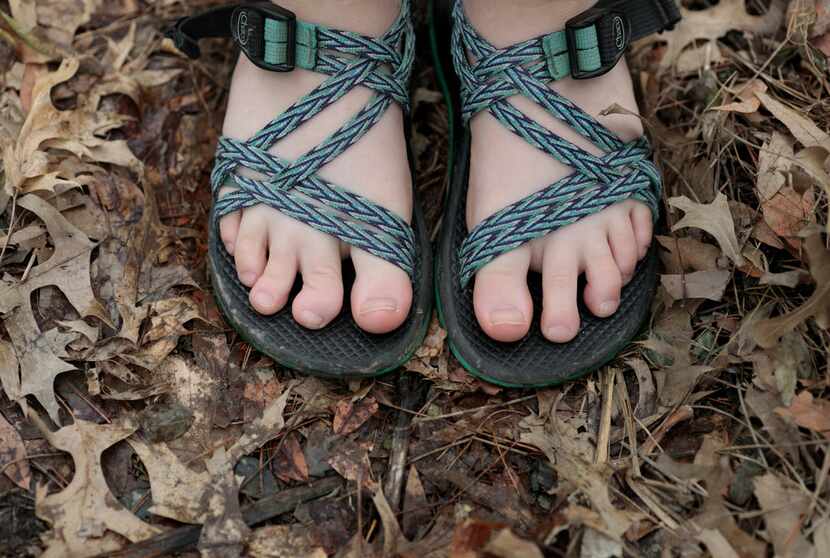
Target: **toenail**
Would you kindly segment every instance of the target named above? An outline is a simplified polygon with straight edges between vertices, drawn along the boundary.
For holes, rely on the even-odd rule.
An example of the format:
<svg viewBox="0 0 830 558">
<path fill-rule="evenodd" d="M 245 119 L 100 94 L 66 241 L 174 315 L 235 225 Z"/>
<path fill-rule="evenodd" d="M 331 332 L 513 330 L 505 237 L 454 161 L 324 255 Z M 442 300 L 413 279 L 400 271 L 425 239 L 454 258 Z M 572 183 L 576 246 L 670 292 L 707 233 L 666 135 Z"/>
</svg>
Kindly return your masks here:
<svg viewBox="0 0 830 558">
<path fill-rule="evenodd" d="M 490 313 L 490 321 L 493 326 L 508 325 L 524 325 L 526 322 L 524 314 L 516 308 L 509 307 L 495 310 Z"/>
<path fill-rule="evenodd" d="M 368 300 L 361 306 L 360 315 L 364 315 L 376 312 L 395 312 L 398 307 L 397 300 L 390 298 L 374 298 Z"/>
<path fill-rule="evenodd" d="M 302 323 L 307 327 L 312 328 L 318 328 L 323 325 L 324 321 L 323 317 L 311 311 L 303 311 L 300 315 Z"/>
<path fill-rule="evenodd" d="M 240 274 L 240 279 L 242 283 L 247 285 L 251 285 L 256 282 L 257 276 L 254 272 L 248 272 Z"/>
<path fill-rule="evenodd" d="M 602 315 L 609 315 L 613 313 L 616 309 L 619 303 L 617 300 L 609 300 L 600 304 L 599 310 Z"/>
<path fill-rule="evenodd" d="M 564 326 L 553 326 L 547 329 L 547 337 L 553 339 L 566 339 L 572 336 L 572 333 L 570 329 Z"/>
<path fill-rule="evenodd" d="M 270 307 L 274 301 L 274 297 L 265 291 L 259 291 L 254 294 L 254 300 L 258 306 L 263 307 Z"/>
</svg>

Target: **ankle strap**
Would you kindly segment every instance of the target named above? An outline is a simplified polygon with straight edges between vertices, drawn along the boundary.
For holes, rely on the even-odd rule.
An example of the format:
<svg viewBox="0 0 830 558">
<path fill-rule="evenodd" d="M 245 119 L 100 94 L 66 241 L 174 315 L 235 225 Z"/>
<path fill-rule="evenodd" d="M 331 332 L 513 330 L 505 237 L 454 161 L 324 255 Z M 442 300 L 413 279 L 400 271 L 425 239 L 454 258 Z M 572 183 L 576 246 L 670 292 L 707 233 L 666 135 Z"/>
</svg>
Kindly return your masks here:
<svg viewBox="0 0 830 558">
<path fill-rule="evenodd" d="M 316 39 L 318 28 L 324 27 L 297 19 L 294 13 L 271 2 L 257 2 L 242 4 L 233 4 L 212 9 L 198 15 L 181 18 L 175 24 L 165 31 L 165 35 L 173 40 L 177 48 L 191 58 L 198 58 L 200 54 L 198 41 L 205 38 L 230 37 L 254 64 L 266 70 L 278 72 L 290 72 L 296 67 L 312 70 L 316 67 L 317 55 Z"/>
</svg>

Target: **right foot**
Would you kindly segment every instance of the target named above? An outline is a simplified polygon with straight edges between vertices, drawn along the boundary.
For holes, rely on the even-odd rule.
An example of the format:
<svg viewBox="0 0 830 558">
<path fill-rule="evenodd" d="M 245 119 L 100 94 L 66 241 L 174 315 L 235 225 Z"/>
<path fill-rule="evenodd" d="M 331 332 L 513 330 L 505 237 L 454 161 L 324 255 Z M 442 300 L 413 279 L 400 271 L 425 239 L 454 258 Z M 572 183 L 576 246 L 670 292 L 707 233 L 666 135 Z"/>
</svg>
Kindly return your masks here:
<svg viewBox="0 0 830 558">
<path fill-rule="evenodd" d="M 240 281 L 250 289 L 250 303 L 262 315 L 274 314 L 285 306 L 297 273 L 303 278 L 302 290 L 294 299 L 291 310 L 295 321 L 310 329 L 321 329 L 341 312 L 344 293 L 340 258 L 351 257 L 357 275 L 350 295 L 353 318 L 361 328 L 372 333 L 387 333 L 401 325 L 409 313 L 413 289 L 408 275 L 398 267 L 360 249 L 354 248 L 264 205 L 258 205 L 225 216 L 220 222 L 220 234 L 228 252 L 234 257 Z M 390 210 L 410 222 L 412 210 L 411 181 L 400 107 L 393 103 L 379 122 L 358 142 L 321 169 L 319 177 L 349 189 Z M 241 54 L 233 77 L 223 133 L 232 138 L 247 139 L 323 81 L 327 76 L 298 68 L 289 73 L 269 72 L 258 68 Z M 282 0 L 280 4 L 296 13 L 299 19 L 373 36 L 382 35 L 398 16 L 400 6 L 398 0 L 322 0 L 310 2 Z M 272 147 L 270 152 L 293 161 L 320 143 L 362 108 L 372 96 L 372 92 L 362 86 L 356 88 Z M 219 196 L 231 190 L 224 187 Z"/>
</svg>

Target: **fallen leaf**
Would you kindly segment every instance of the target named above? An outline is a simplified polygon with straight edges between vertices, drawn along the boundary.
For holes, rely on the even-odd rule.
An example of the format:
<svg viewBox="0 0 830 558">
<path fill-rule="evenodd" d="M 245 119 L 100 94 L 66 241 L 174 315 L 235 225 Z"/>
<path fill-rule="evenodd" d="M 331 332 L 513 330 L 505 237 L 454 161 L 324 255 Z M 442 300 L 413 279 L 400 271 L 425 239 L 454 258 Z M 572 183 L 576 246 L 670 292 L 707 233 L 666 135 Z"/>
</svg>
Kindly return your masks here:
<svg viewBox="0 0 830 558">
<path fill-rule="evenodd" d="M 247 540 L 252 533 L 243 519 L 239 503 L 239 486 L 233 472 L 233 464 L 237 461 L 220 446 L 205 463 L 212 478 L 212 483 L 204 495 L 204 503 L 208 513 L 199 537 L 198 548 L 203 558 L 239 558 Z"/>
<path fill-rule="evenodd" d="M 14 427 L 0 414 L 0 471 L 3 471 L 8 478 L 18 486 L 26 491 L 30 490 L 31 476 L 26 450 L 20 435 Z"/>
<path fill-rule="evenodd" d="M 700 271 L 686 274 L 668 275 L 661 275 L 661 283 L 668 293 L 676 300 L 700 298 L 716 301 L 720 301 L 731 278 L 732 272 L 725 270 L 716 271 Z"/>
<path fill-rule="evenodd" d="M 667 201 L 671 206 L 682 210 L 685 214 L 683 218 L 672 227 L 672 232 L 687 227 L 692 227 L 701 229 L 712 235 L 717 241 L 723 253 L 738 266 L 745 264 L 735 232 L 734 221 L 725 195 L 719 192 L 712 204 L 699 204 L 684 196 L 671 198 Z"/>
<path fill-rule="evenodd" d="M 487 553 L 499 558 L 543 558 L 543 554 L 539 548 L 535 543 L 519 538 L 508 528 L 503 528 L 495 533 L 487 542 L 482 550 Z"/>
<path fill-rule="evenodd" d="M 717 259 L 721 256 L 721 251 L 716 247 L 690 237 L 673 237 L 656 235 L 656 238 L 660 245 L 667 250 L 669 255 L 663 259 L 670 273 L 680 273 L 684 271 L 718 271 Z"/>
<path fill-rule="evenodd" d="M 44 556 L 48 558 L 68 556 L 85 557 L 112 552 L 121 548 L 122 544 L 116 533 L 135 543 L 161 532 L 158 528 L 143 522 L 120 504 L 110 491 L 101 466 L 101 454 L 109 447 L 131 435 L 137 427 L 126 420 L 120 420 L 111 424 L 100 425 L 76 419 L 73 424 L 52 432 L 37 415 L 30 416 L 51 445 L 72 455 L 75 473 L 70 484 L 58 492 L 49 495 L 46 485 L 39 485 L 36 490 L 36 511 L 38 516 L 52 525 L 52 530 L 46 534 L 45 542 L 47 546 Z"/>
<path fill-rule="evenodd" d="M 327 554 L 323 548 L 315 544 L 311 538 L 307 528 L 298 524 L 290 525 L 270 525 L 258 528 L 252 534 L 247 546 L 247 551 L 251 558 L 327 558 Z"/>
<path fill-rule="evenodd" d="M 755 495 L 764 514 L 767 534 L 772 541 L 776 556 L 789 556 L 793 557 L 808 556 L 812 547 L 801 532 L 802 515 L 810 504 L 811 498 L 787 480 L 772 472 L 767 473 L 754 479 Z"/>
<path fill-rule="evenodd" d="M 371 397 L 368 397 L 357 402 L 354 402 L 350 399 L 345 399 L 338 402 L 335 408 L 335 412 L 333 422 L 333 430 L 335 434 L 343 435 L 347 435 L 355 431 L 359 428 L 370 418 L 377 413 L 379 407 L 377 400 Z"/>
<path fill-rule="evenodd" d="M 25 281 L 0 280 L 0 309 L 20 366 L 20 390 L 6 393 L 18 402 L 27 395 L 33 395 L 47 411 L 54 422 L 59 424 L 58 405 L 53 392 L 53 384 L 57 375 L 76 368 L 61 359 L 66 356 L 65 346 L 77 337 L 52 330 L 42 333 L 31 307 L 32 293 L 46 286 L 57 286 L 81 316 L 95 316 L 107 324 L 106 312 L 95 297 L 90 284 L 90 256 L 94 247 L 85 234 L 67 222 L 60 213 L 45 201 L 31 194 L 17 200 L 18 205 L 36 214 L 46 225 L 55 248 L 54 253 L 44 262 L 32 267 Z"/>
<path fill-rule="evenodd" d="M 787 106 L 766 93 L 757 90 L 755 94 L 767 110 L 768 110 L 781 122 L 785 125 L 801 145 L 806 148 L 818 146 L 830 151 L 830 136 L 819 128 L 814 122 L 797 111 Z"/>
<path fill-rule="evenodd" d="M 383 492 L 382 486 L 379 482 L 372 495 L 372 498 L 381 520 L 384 535 L 383 546 L 384 556 L 395 556 L 399 547 L 408 543 L 402 533 L 394 512 L 391 508 Z"/>
<path fill-rule="evenodd" d="M 809 270 L 816 284 L 816 288 L 810 298 L 797 309 L 774 318 L 759 320 L 753 324 L 751 332 L 753 337 L 760 346 L 767 348 L 773 347 L 781 337 L 792 331 L 807 319 L 814 318 L 819 326 L 823 328 L 830 326 L 830 253 L 825 247 L 820 234 L 814 234 L 804 241 L 804 247 L 809 259 Z"/>
<path fill-rule="evenodd" d="M 278 449 L 272 459 L 272 470 L 275 476 L 284 482 L 308 482 L 309 478 L 309 472 L 306 460 L 296 434 L 290 432 L 284 439 L 283 443 L 279 445 Z"/>
<path fill-rule="evenodd" d="M 756 188 L 761 202 L 771 199 L 785 184 L 786 180 L 785 175 L 790 172 L 793 163 L 794 153 L 793 141 L 788 137 L 778 132 L 773 132 L 769 139 L 765 142 L 759 152 Z"/>
<path fill-rule="evenodd" d="M 786 418 L 798 425 L 830 438 L 830 401 L 826 401 L 821 399 L 816 400 L 809 391 L 804 390 L 795 397 L 789 407 L 780 407 L 775 409 L 775 412 L 781 416 Z"/>
<path fill-rule="evenodd" d="M 715 41 L 732 30 L 761 34 L 771 33 L 778 29 L 783 20 L 784 10 L 781 3 L 775 2 L 771 5 L 767 13 L 761 16 L 750 15 L 746 10 L 745 0 L 721 0 L 720 2 L 703 10 L 691 10 L 680 4 L 682 18 L 670 34 L 655 36 L 644 39 L 642 43 L 649 44 L 657 41 L 666 42 L 666 50 L 660 61 L 660 70 L 665 70 L 674 65 L 686 47 L 704 41 L 708 41 L 707 46 L 718 53 L 718 48 Z M 696 68 L 700 68 L 706 59 L 698 55 Z"/>
<path fill-rule="evenodd" d="M 709 109 L 730 112 L 736 112 L 746 114 L 751 114 L 756 112 L 760 107 L 760 100 L 753 94 L 758 91 L 766 92 L 768 88 L 762 80 L 754 79 L 746 83 L 737 91 L 736 96 L 741 99 L 740 101 L 728 103 Z"/>
</svg>

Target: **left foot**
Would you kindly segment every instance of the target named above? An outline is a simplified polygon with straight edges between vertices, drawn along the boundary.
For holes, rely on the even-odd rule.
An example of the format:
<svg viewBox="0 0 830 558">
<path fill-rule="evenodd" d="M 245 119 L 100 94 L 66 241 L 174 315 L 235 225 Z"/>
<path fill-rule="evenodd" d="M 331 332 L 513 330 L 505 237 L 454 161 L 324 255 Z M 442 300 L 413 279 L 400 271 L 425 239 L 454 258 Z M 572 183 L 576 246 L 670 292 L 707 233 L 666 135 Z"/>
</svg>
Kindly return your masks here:
<svg viewBox="0 0 830 558">
<path fill-rule="evenodd" d="M 480 269 L 475 276 L 474 305 L 479 325 L 493 339 L 506 342 L 519 340 L 528 332 L 533 311 L 527 280 L 528 269 L 542 272 L 544 297 L 541 325 L 544 336 L 551 341 L 562 343 L 575 338 L 580 326 L 577 304 L 577 285 L 579 274 L 585 273 L 587 281 L 583 299 L 591 312 L 600 317 L 611 316 L 619 306 L 621 287 L 630 280 L 638 262 L 647 252 L 652 236 L 652 218 L 650 209 L 640 201 L 629 200 L 617 204 L 502 255 Z M 472 140 L 467 215 L 468 230 L 490 215 L 572 173 L 572 169 L 540 151 L 506 128 L 487 112 L 481 112 L 471 120 Z M 464 0 L 467 18 L 480 34 L 499 49 L 523 40 L 564 28 L 567 20 L 593 5 L 593 0 Z M 632 141 L 643 134 L 642 125 L 636 117 L 627 115 L 598 116 L 600 112 L 615 103 L 636 113 L 637 107 L 627 66 L 622 60 L 610 73 L 587 80 L 565 79 L 551 83 L 551 87 L 572 101 L 625 141 Z M 510 101 L 531 118 L 563 138 L 595 155 L 601 154 L 597 147 L 528 99 L 518 96 Z"/>
</svg>

